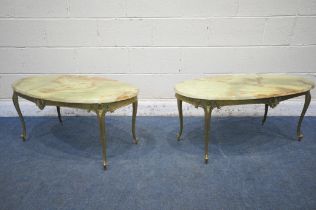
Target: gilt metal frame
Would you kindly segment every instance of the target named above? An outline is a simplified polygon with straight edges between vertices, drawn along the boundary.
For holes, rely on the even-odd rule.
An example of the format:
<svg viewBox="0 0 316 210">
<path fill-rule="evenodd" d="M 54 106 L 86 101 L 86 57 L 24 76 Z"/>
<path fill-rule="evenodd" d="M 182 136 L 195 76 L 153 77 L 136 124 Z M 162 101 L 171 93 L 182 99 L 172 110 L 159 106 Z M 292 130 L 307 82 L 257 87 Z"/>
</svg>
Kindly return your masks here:
<svg viewBox="0 0 316 210">
<path fill-rule="evenodd" d="M 138 101 L 137 96 L 133 97 L 129 99 L 110 103 L 93 103 L 89 104 L 79 103 L 69 103 L 46 100 L 28 96 L 14 91 L 12 98 L 15 107 L 21 122 L 22 128 L 22 132 L 21 137 L 24 142 L 26 139 L 26 130 L 25 121 L 20 108 L 19 103 L 19 97 L 20 97 L 35 103 L 39 109 L 43 110 L 47 106 L 56 106 L 59 121 L 62 123 L 62 120 L 60 111 L 60 107 L 66 107 L 82 109 L 87 110 L 88 112 L 92 111 L 96 113 L 99 124 L 100 134 L 100 142 L 102 146 L 102 150 L 103 166 L 104 170 L 107 170 L 108 164 L 106 153 L 107 144 L 106 143 L 106 133 L 105 116 L 107 112 L 113 112 L 117 109 L 127 105 L 132 104 L 133 108 L 132 121 L 132 129 L 133 143 L 137 145 L 138 141 L 136 135 L 136 117 L 137 113 Z"/>
<path fill-rule="evenodd" d="M 205 145 L 204 152 L 204 158 L 206 165 L 208 162 L 208 146 L 210 137 L 211 117 L 212 111 L 215 107 L 219 109 L 224 106 L 236 105 L 253 104 L 265 104 L 265 109 L 264 116 L 262 120 L 262 124 L 263 126 L 267 118 L 268 110 L 269 107 L 273 108 L 277 106 L 280 102 L 292 98 L 305 95 L 305 102 L 298 122 L 296 134 L 297 134 L 298 141 L 301 141 L 303 137 L 301 130 L 301 125 L 306 112 L 309 106 L 311 99 L 311 95 L 309 90 L 305 92 L 284 96 L 258 99 L 240 100 L 206 100 L 187 97 L 176 93 L 175 96 L 177 98 L 177 102 L 179 114 L 179 118 L 180 126 L 179 132 L 177 135 L 177 140 L 179 141 L 181 137 L 183 130 L 183 118 L 182 103 L 183 101 L 192 105 L 196 108 L 200 107 L 204 109 L 205 116 L 204 141 Z"/>
</svg>

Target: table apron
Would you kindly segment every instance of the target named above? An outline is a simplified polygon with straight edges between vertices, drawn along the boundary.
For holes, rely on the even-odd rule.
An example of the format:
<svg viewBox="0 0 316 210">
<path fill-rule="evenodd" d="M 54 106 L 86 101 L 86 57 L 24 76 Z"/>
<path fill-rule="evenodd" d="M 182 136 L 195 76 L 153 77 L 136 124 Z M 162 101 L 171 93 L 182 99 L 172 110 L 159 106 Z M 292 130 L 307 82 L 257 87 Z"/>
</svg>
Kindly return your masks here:
<svg viewBox="0 0 316 210">
<path fill-rule="evenodd" d="M 69 103 L 52 101 L 44 99 L 42 99 L 31 97 L 21 93 L 15 92 L 18 96 L 34 103 L 42 110 L 43 109 L 47 106 L 51 106 L 66 107 L 73 108 L 84 109 L 90 112 L 91 111 L 104 110 L 107 112 L 114 112 L 115 110 L 133 103 L 137 101 L 137 96 L 134 97 L 129 99 L 115 102 L 107 103 Z"/>
<path fill-rule="evenodd" d="M 279 104 L 279 102 L 303 95 L 305 95 L 310 91 L 306 91 L 306 92 L 299 93 L 290 95 L 273 97 L 257 99 L 234 100 L 209 100 L 192 98 L 181 95 L 176 93 L 175 96 L 177 99 L 188 103 L 196 107 L 196 108 L 201 107 L 205 107 L 209 106 L 213 108 L 220 108 L 224 106 L 236 105 L 257 104 L 266 104 L 273 108 Z"/>
</svg>

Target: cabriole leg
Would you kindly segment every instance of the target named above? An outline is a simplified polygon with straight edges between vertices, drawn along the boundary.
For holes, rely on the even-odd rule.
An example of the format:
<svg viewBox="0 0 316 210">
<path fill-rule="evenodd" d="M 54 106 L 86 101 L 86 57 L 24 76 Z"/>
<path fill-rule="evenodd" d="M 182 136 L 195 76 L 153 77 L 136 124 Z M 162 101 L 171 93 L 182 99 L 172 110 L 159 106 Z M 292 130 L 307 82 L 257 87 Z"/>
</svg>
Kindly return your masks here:
<svg viewBox="0 0 316 210">
<path fill-rule="evenodd" d="M 178 134 L 177 135 L 177 140 L 179 141 L 181 137 L 183 130 L 183 117 L 182 104 L 182 100 L 178 99 L 177 98 L 177 102 L 179 115 L 180 129 Z"/>
<path fill-rule="evenodd" d="M 305 101 L 303 109 L 300 117 L 299 120 L 297 128 L 297 133 L 298 141 L 301 141 L 303 137 L 303 135 L 301 131 L 301 125 L 306 112 L 309 106 L 311 99 L 311 95 L 309 91 L 305 94 Z"/>
<path fill-rule="evenodd" d="M 60 109 L 60 107 L 59 106 L 55 107 L 57 108 L 58 118 L 60 123 L 62 124 L 63 123 L 62 120 Z"/>
<path fill-rule="evenodd" d="M 106 170 L 108 166 L 108 163 L 106 157 L 106 136 L 105 119 L 105 110 L 101 109 L 102 110 L 97 110 L 96 112 L 98 119 L 99 123 L 100 135 L 100 141 L 102 145 L 102 152 L 103 164 L 104 170 Z"/>
<path fill-rule="evenodd" d="M 133 139 L 133 143 L 136 144 L 138 143 L 138 140 L 136 136 L 136 118 L 138 105 L 138 101 L 135 101 L 133 104 L 133 108 L 132 123 L 132 131 Z"/>
<path fill-rule="evenodd" d="M 265 109 L 264 116 L 262 120 L 262 124 L 263 126 L 266 120 L 268 111 L 268 106 L 269 108 L 268 104 L 265 104 Z"/>
<path fill-rule="evenodd" d="M 205 134 L 205 152 L 204 156 L 205 164 L 209 163 L 208 162 L 208 150 L 209 136 L 211 135 L 209 135 L 211 127 L 210 125 L 211 117 L 212 107 L 208 106 L 206 106 L 205 108 L 204 106 L 205 116 L 205 132 L 204 130 Z"/>
<path fill-rule="evenodd" d="M 18 95 L 15 91 L 12 97 L 13 103 L 15 107 L 21 122 L 22 128 L 22 132 L 21 137 L 24 142 L 26 139 L 26 128 L 24 118 L 20 109 L 18 99 Z"/>
</svg>

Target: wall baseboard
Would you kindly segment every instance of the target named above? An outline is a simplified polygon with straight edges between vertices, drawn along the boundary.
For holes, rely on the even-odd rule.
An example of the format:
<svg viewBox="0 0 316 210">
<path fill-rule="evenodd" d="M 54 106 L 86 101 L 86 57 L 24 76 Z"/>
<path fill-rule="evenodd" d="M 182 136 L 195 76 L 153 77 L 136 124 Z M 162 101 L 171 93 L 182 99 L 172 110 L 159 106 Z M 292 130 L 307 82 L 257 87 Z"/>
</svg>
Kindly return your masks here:
<svg viewBox="0 0 316 210">
<path fill-rule="evenodd" d="M 138 111 L 138 116 L 178 116 L 177 104 L 175 99 L 145 99 L 139 100 Z M 264 110 L 264 105 L 242 105 L 240 106 L 234 106 L 222 107 L 220 110 L 216 109 L 213 111 L 213 115 L 218 116 L 263 116 Z M 271 116 L 299 116 L 303 107 L 304 99 L 300 100 L 295 99 L 281 102 L 278 106 L 272 109 L 270 108 L 268 115 Z M 43 110 L 38 109 L 35 104 L 24 100 L 20 100 L 20 106 L 24 116 L 56 116 L 56 108 L 52 107 L 47 107 Z M 0 117 L 9 117 L 18 116 L 11 100 L 0 100 Z M 61 111 L 63 116 L 93 116 L 94 114 L 83 110 L 68 108 L 62 108 Z M 185 116 L 201 116 L 204 114 L 201 108 L 197 109 L 191 105 L 184 103 L 183 106 L 183 111 Z M 109 114 L 111 115 L 122 116 L 130 116 L 132 112 L 132 106 L 127 106 Z M 312 100 L 306 115 L 309 116 L 316 116 L 316 100 Z"/>
</svg>

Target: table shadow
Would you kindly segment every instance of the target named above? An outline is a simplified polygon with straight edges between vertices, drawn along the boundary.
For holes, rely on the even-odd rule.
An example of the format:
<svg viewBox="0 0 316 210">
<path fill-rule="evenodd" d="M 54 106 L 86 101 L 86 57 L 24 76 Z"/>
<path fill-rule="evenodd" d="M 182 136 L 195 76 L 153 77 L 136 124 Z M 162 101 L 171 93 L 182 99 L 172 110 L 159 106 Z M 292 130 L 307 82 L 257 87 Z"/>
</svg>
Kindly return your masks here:
<svg viewBox="0 0 316 210">
<path fill-rule="evenodd" d="M 211 124 L 211 134 L 209 146 L 209 154 L 224 156 L 253 155 L 265 155 L 270 154 L 288 146 L 288 145 L 298 143 L 296 140 L 295 132 L 291 133 L 289 132 L 289 128 L 285 128 L 280 125 L 286 124 L 277 121 L 281 119 L 269 119 L 263 127 L 261 124 L 261 118 L 255 117 L 213 117 Z M 178 131 L 177 129 L 172 129 L 167 136 L 169 144 L 174 148 L 183 152 L 191 154 L 195 154 L 203 156 L 204 152 L 204 119 L 201 117 L 190 117 L 184 120 L 184 128 L 181 140 L 177 141 L 175 136 Z M 282 119 L 287 121 L 289 119 Z"/>
<path fill-rule="evenodd" d="M 33 127 L 30 133 L 27 141 L 30 141 L 34 142 L 35 147 L 28 147 L 36 152 L 51 156 L 53 158 L 59 158 L 76 159 L 80 158 L 98 160 L 102 158 L 101 144 L 99 138 L 99 125 L 96 117 L 65 117 L 62 124 L 59 123 L 57 119 L 50 118 Z M 108 117 L 106 120 L 107 155 L 107 159 L 132 159 L 139 158 L 139 150 L 142 150 L 143 154 L 149 153 L 154 146 L 155 142 L 151 137 L 149 132 L 140 125 L 136 125 L 136 132 L 140 143 L 136 145 L 132 143 L 131 118 L 125 117 Z M 147 141 L 144 139 L 151 139 L 151 141 Z"/>
</svg>

